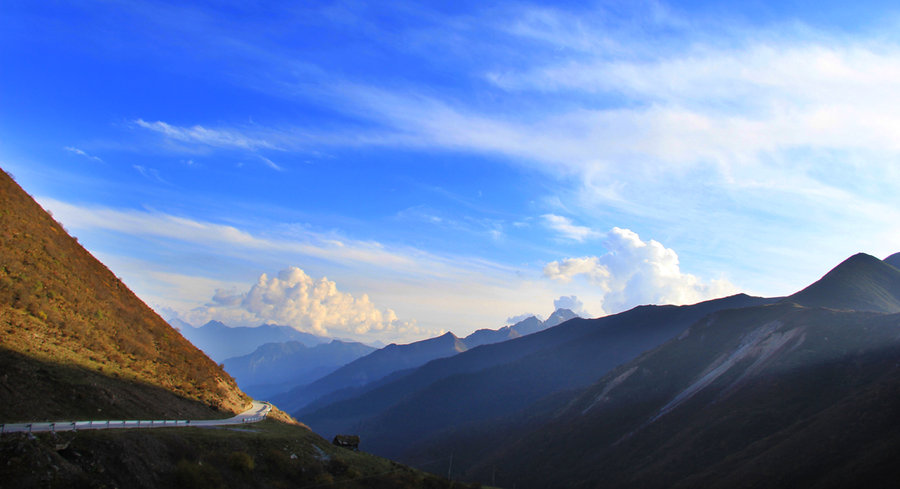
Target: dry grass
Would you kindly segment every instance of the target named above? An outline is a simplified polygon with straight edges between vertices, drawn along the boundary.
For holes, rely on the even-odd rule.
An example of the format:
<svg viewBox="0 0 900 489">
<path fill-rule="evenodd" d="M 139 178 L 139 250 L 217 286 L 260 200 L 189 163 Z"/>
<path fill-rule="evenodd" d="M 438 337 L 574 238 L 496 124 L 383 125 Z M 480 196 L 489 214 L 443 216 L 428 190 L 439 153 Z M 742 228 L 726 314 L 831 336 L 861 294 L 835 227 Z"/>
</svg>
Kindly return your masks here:
<svg viewBox="0 0 900 489">
<path fill-rule="evenodd" d="M 239 390 L 233 379 L 157 315 L 101 263 L 90 254 L 4 172 L 0 172 L 0 345 L 7 349 L 41 361 L 81 368 L 114 378 L 160 387 L 186 399 L 195 400 L 215 409 L 228 412 L 239 412 L 248 406 L 249 398 Z"/>
</svg>

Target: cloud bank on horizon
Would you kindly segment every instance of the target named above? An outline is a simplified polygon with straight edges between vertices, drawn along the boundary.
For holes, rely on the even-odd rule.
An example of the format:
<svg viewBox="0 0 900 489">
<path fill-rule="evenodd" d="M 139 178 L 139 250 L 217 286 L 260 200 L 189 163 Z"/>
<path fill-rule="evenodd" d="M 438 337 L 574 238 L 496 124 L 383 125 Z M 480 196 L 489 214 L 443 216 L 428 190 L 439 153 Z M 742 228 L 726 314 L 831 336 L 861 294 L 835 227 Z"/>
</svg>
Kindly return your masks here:
<svg viewBox="0 0 900 489">
<path fill-rule="evenodd" d="M 400 322 L 393 310 L 377 308 L 365 294 L 359 297 L 338 291 L 336 283 L 324 277 L 315 280 L 298 267 L 289 267 L 271 278 L 264 272 L 247 292 L 239 293 L 235 291 L 217 289 L 210 302 L 186 313 L 179 318 L 195 325 L 200 325 L 212 320 L 218 320 L 230 326 L 258 326 L 262 324 L 275 324 L 291 326 L 298 330 L 328 337 L 340 337 L 346 335 L 357 337 L 370 337 L 384 333 L 395 335 L 419 335 L 424 332 L 412 322 Z"/>
<path fill-rule="evenodd" d="M 561 300 L 597 316 L 649 302 L 692 302 L 738 291 L 780 296 L 800 289 L 847 256 L 859 251 L 885 256 L 900 249 L 900 168 L 894 163 L 900 155 L 900 9 L 880 2 L 821 2 L 809 9 L 797 3 L 616 2 L 486 3 L 388 2 L 375 7 L 337 0 L 305 5 L 257 4 L 228 8 L 199 3 L 140 0 L 123 4 L 9 5 L 0 21 L 0 45 L 17 47 L 2 51 L 4 108 L 0 116 L 0 163 L 151 305 L 183 314 L 219 314 L 243 321 L 283 318 L 297 327 L 405 339 L 435 331 L 492 328 L 538 305 Z M 291 272 L 254 285 L 261 273 L 293 267 L 312 283 Z M 315 300 L 319 278 L 327 277 L 332 302 Z M 240 291 L 227 297 L 235 303 L 209 302 L 216 289 Z"/>
</svg>

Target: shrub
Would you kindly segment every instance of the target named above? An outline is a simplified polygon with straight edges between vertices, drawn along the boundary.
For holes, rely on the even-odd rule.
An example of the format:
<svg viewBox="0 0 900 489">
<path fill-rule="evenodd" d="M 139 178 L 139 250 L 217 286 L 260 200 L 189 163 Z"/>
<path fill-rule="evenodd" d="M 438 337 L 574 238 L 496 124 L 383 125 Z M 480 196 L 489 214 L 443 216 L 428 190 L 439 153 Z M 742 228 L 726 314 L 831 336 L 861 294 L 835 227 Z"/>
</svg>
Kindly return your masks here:
<svg viewBox="0 0 900 489">
<path fill-rule="evenodd" d="M 176 465 L 175 476 L 177 486 L 186 489 L 217 489 L 223 487 L 223 479 L 215 469 L 208 465 L 204 465 L 198 462 L 193 462 L 183 459 Z"/>
<path fill-rule="evenodd" d="M 349 467 L 347 463 L 341 460 L 334 458 L 327 463 L 327 471 L 333 475 L 337 476 L 342 475 L 347 471 Z"/>
<path fill-rule="evenodd" d="M 234 470 L 239 472 L 246 473 L 253 471 L 255 464 L 253 458 L 245 452 L 236 451 L 229 454 L 227 461 L 229 466 Z"/>
</svg>

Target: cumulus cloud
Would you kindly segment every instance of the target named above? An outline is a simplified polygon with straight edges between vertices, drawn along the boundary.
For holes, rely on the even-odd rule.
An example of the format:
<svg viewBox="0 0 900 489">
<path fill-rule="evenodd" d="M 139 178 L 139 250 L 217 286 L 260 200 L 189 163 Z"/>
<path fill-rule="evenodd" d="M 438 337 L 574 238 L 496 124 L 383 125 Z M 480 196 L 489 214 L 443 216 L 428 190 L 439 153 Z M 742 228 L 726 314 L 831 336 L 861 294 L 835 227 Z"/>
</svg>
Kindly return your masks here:
<svg viewBox="0 0 900 489">
<path fill-rule="evenodd" d="M 600 259 L 594 255 L 590 257 L 570 258 L 559 261 L 554 261 L 547 264 L 544 269 L 544 275 L 554 280 L 564 283 L 568 283 L 576 276 L 583 275 L 588 278 L 591 282 L 600 285 L 606 284 L 610 277 L 610 273 L 606 266 L 600 263 Z"/>
<path fill-rule="evenodd" d="M 194 324 L 200 324 L 215 319 L 232 326 L 257 326 L 263 323 L 273 323 L 324 336 L 348 336 L 359 337 L 382 333 L 394 335 L 421 333 L 414 321 L 400 321 L 393 310 L 378 308 L 366 294 L 357 297 L 338 290 L 336 283 L 324 277 L 315 280 L 298 267 L 291 267 L 279 272 L 276 278 L 263 273 L 248 291 L 240 293 L 234 290 L 217 290 L 209 303 L 186 314 L 186 320 Z"/>
<path fill-rule="evenodd" d="M 572 295 L 570 296 L 561 296 L 553 302 L 554 304 L 554 310 L 563 309 L 568 309 L 583 317 L 591 316 L 584 310 L 584 303 L 576 297 L 578 296 Z"/>
<path fill-rule="evenodd" d="M 641 304 L 688 304 L 733 293 L 738 290 L 725 279 L 703 281 L 694 275 L 681 272 L 677 253 L 654 240 L 644 241 L 633 231 L 616 227 L 605 236 L 604 243 L 608 251 L 600 256 L 579 257 L 550 262 L 544 267 L 544 276 L 559 282 L 567 283 L 578 277 L 582 277 L 603 291 L 603 307 L 606 313 L 617 312 Z"/>
</svg>

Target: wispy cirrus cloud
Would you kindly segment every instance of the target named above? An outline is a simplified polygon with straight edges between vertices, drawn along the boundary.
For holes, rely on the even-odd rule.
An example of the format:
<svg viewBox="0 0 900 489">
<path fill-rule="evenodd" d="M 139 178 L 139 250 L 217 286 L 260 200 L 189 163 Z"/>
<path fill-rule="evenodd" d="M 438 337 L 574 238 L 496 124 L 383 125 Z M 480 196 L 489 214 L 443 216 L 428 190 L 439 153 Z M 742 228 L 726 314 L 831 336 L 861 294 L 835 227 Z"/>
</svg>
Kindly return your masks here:
<svg viewBox="0 0 900 489">
<path fill-rule="evenodd" d="M 97 156 L 91 155 L 84 151 L 78 148 L 70 146 L 65 146 L 64 150 L 78 155 L 98 162 L 103 162 L 103 160 Z"/>
<path fill-rule="evenodd" d="M 602 234 L 588 227 L 574 224 L 571 219 L 561 216 L 553 214 L 546 214 L 540 217 L 542 217 L 546 226 L 557 232 L 562 236 L 567 239 L 579 242 L 583 242 L 585 240 L 602 236 Z"/>
<path fill-rule="evenodd" d="M 259 159 L 268 167 L 278 171 L 284 171 L 284 169 L 280 166 L 268 158 L 265 157 L 261 155 L 258 155 Z"/>
<path fill-rule="evenodd" d="M 246 250 L 296 253 L 342 263 L 365 263 L 386 267 L 405 269 L 417 266 L 416 260 L 401 253 L 391 252 L 378 243 L 351 241 L 309 232 L 291 239 L 284 237 L 263 237 L 231 225 L 193 219 L 158 212 L 142 210 L 124 210 L 105 207 L 84 207 L 48 198 L 39 198 L 40 203 L 46 208 L 51 209 L 61 222 L 76 229 L 99 229 L 139 236 L 151 236 L 219 248 L 232 249 L 241 253 Z"/>
<path fill-rule="evenodd" d="M 278 145 L 271 141 L 261 137 L 253 136 L 233 128 L 209 128 L 199 125 L 189 127 L 172 125 L 162 121 L 147 122 L 142 119 L 132 121 L 139 127 L 162 135 L 167 138 L 186 143 L 198 144 L 218 148 L 254 150 L 263 149 L 279 149 Z"/>
<path fill-rule="evenodd" d="M 145 178 L 161 183 L 167 183 L 161 176 L 158 170 L 153 168 L 149 168 L 141 165 L 132 165 L 133 168 Z"/>
</svg>

